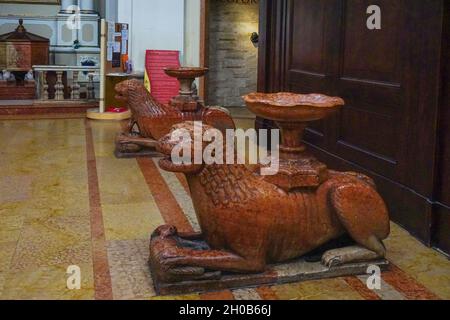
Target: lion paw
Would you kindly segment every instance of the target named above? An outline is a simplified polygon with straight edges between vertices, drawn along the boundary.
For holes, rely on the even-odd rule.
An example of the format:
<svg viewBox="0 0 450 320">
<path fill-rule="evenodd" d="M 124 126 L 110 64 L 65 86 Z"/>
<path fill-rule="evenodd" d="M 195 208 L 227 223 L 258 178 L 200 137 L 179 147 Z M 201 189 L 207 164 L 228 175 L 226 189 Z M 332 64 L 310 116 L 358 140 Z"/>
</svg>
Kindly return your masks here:
<svg viewBox="0 0 450 320">
<path fill-rule="evenodd" d="M 344 263 L 342 255 L 341 255 L 339 250 L 329 250 L 331 251 L 327 251 L 322 257 L 322 264 L 327 267 L 330 268 L 331 268 L 342 265 Z"/>
<path fill-rule="evenodd" d="M 125 133 L 119 133 L 116 137 L 116 143 L 121 144 L 127 144 L 131 142 L 129 142 L 130 138 L 130 135 Z"/>
<path fill-rule="evenodd" d="M 354 263 L 372 261 L 382 258 L 382 256 L 366 248 L 359 246 L 351 246 L 343 248 L 335 249 L 326 252 L 322 257 L 322 264 L 330 268 L 347 264 Z"/>
</svg>

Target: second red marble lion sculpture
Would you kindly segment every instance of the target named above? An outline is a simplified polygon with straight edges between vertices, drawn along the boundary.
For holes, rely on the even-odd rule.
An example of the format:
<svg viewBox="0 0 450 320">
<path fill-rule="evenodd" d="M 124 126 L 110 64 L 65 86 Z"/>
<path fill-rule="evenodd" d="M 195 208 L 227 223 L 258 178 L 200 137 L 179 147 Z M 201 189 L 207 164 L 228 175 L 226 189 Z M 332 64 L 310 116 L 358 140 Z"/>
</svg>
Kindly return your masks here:
<svg viewBox="0 0 450 320">
<path fill-rule="evenodd" d="M 198 120 L 210 125 L 223 131 L 227 129 L 235 129 L 234 121 L 226 109 L 215 107 L 203 107 L 202 105 L 194 111 L 182 111 L 170 105 L 161 104 L 155 100 L 140 81 L 133 79 L 121 82 L 116 85 L 115 89 L 117 93 L 116 98 L 125 102 L 132 112 L 132 116 L 125 130 L 116 139 L 116 150 L 122 154 L 139 152 L 142 148 L 154 148 L 158 139 L 168 133 L 173 125 L 188 120 Z"/>
</svg>

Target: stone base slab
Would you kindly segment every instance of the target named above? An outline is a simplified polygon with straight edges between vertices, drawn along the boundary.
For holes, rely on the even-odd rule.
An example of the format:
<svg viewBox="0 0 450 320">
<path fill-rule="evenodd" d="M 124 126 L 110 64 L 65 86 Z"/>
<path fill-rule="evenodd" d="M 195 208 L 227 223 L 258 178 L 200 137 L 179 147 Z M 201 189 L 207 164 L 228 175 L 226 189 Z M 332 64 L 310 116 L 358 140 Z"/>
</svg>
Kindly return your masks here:
<svg viewBox="0 0 450 320">
<path fill-rule="evenodd" d="M 229 289 L 238 289 L 271 285 L 278 285 L 306 281 L 347 276 L 366 275 L 369 266 L 379 266 L 382 271 L 386 270 L 390 263 L 386 260 L 381 260 L 370 262 L 364 262 L 351 264 L 330 268 L 325 267 L 321 262 L 306 262 L 303 258 L 295 261 L 287 263 L 272 266 L 265 273 L 257 274 L 224 274 L 220 280 L 189 281 L 177 283 L 164 283 L 153 277 L 155 289 L 158 295 L 173 295 L 219 291 Z"/>
<path fill-rule="evenodd" d="M 157 158 L 162 156 L 161 154 L 154 150 L 144 148 L 141 151 L 137 152 L 122 152 L 116 149 L 114 153 L 115 157 L 119 159 L 130 159 L 134 158 L 143 157 Z"/>
</svg>

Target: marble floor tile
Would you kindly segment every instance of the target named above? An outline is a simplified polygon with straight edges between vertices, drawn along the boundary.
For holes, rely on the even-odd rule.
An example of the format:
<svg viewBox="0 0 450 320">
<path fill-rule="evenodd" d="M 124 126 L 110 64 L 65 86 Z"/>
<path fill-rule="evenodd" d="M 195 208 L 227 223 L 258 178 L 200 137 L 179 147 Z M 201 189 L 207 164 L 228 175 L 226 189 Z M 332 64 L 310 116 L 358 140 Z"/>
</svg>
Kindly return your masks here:
<svg viewBox="0 0 450 320">
<path fill-rule="evenodd" d="M 0 270 L 0 300 L 1 298 L 4 286 L 5 280 L 5 276 L 6 276 L 5 272 L 1 272 Z"/>
<path fill-rule="evenodd" d="M 83 217 L 60 217 L 54 218 L 46 218 L 32 219 L 24 225 L 11 266 L 14 269 L 20 270 L 40 267 L 60 265 L 65 266 L 83 264 L 91 260 L 91 244 L 89 218 Z"/>
<path fill-rule="evenodd" d="M 262 300 L 256 289 L 251 288 L 249 289 L 241 289 L 233 290 L 232 293 L 234 297 L 236 300 L 240 300 L 255 301 Z"/>
<path fill-rule="evenodd" d="M 142 203 L 134 203 L 118 205 L 102 205 L 103 218 L 106 240 L 129 240 L 142 239 L 147 241 L 154 230 L 164 223 L 159 212 L 159 210 L 154 202 L 146 202 Z"/>
<path fill-rule="evenodd" d="M 114 141 L 117 134 L 122 130 L 119 122 L 112 121 L 114 122 L 92 122 L 92 130 L 93 140 L 95 148 L 96 158 L 114 158 L 115 145 L 110 141 Z"/>
<path fill-rule="evenodd" d="M 31 195 L 31 186 L 33 178 L 30 176 L 0 176 L 0 204 L 8 203 L 21 202 L 29 199 Z"/>
<path fill-rule="evenodd" d="M 121 159 L 99 158 L 97 161 L 97 167 L 99 179 L 99 185 L 102 204 L 107 205 L 112 205 L 134 203 L 141 203 L 149 201 L 152 201 L 152 196 L 149 191 L 139 167 L 134 159 Z"/>
<path fill-rule="evenodd" d="M 191 294 L 189 295 L 171 296 L 159 296 L 151 297 L 150 300 L 171 301 L 176 301 L 183 300 L 190 301 L 201 300 L 199 294 Z"/>
<path fill-rule="evenodd" d="M 363 298 L 347 284 L 343 279 L 338 278 L 336 279 L 328 279 L 324 280 L 308 281 L 296 284 L 290 284 L 278 286 L 274 286 L 273 289 L 280 300 L 360 300 Z"/>
<path fill-rule="evenodd" d="M 235 297 L 231 291 L 232 290 L 223 290 L 221 291 L 205 292 L 200 294 L 199 296 L 200 300 L 209 301 L 226 301 L 235 300 Z"/>
<path fill-rule="evenodd" d="M 81 290 L 68 290 L 67 283 L 68 276 L 67 271 L 67 267 L 63 266 L 53 267 L 38 267 L 27 270 L 15 270 L 3 274 L 3 289 L 0 295 L 0 300 L 17 300 L 15 299 L 26 300 L 92 300 L 94 296 L 94 290 L 92 264 L 87 263 L 79 265 L 81 272 Z"/>
<path fill-rule="evenodd" d="M 20 236 L 21 230 L 25 219 L 24 215 L 20 215 L 16 209 L 16 207 L 12 208 L 9 206 L 0 206 L 0 242 L 17 242 Z"/>
<path fill-rule="evenodd" d="M 450 260 L 446 257 L 438 252 L 425 246 L 400 227 L 392 223 L 392 234 L 386 242 L 388 255 L 388 259 L 413 278 L 423 285 L 429 290 L 438 296 L 443 299 L 450 299 Z"/>
<path fill-rule="evenodd" d="M 153 283 L 148 265 L 148 240 L 128 240 L 126 241 L 108 241 L 108 254 L 113 290 L 114 299 L 122 300 L 131 299 L 148 299 L 156 295 L 153 287 Z"/>
<path fill-rule="evenodd" d="M 393 300 L 395 301 L 406 300 L 406 297 L 382 279 L 380 285 L 380 289 L 373 290 L 374 293 L 378 295 L 381 300 Z M 366 284 L 368 280 L 369 276 L 359 276 L 358 279 L 364 284 Z"/>
<path fill-rule="evenodd" d="M 0 273 L 6 272 L 10 270 L 12 259 L 15 253 L 17 242 L 0 242 Z"/>
</svg>

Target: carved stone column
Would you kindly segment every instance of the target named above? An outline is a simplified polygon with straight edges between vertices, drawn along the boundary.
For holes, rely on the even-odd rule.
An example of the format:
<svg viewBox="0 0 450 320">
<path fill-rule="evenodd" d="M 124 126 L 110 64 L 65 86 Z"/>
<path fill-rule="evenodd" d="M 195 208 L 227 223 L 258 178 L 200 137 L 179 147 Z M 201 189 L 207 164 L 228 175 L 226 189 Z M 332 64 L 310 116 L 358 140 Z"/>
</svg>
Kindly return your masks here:
<svg viewBox="0 0 450 320">
<path fill-rule="evenodd" d="M 94 80 L 93 82 L 94 75 L 93 73 L 89 73 L 88 75 L 89 81 L 88 79 L 87 90 L 87 99 L 90 100 L 95 100 L 95 89 Z"/>
<path fill-rule="evenodd" d="M 49 95 L 48 91 L 49 87 L 47 80 L 47 72 L 45 71 L 43 71 L 42 80 L 43 85 L 42 88 L 42 100 L 47 100 L 49 99 Z"/>
<path fill-rule="evenodd" d="M 55 85 L 55 100 L 62 101 L 60 100 L 64 100 L 64 85 L 62 81 L 63 71 L 58 71 L 56 72 L 57 76 L 57 81 Z"/>
<path fill-rule="evenodd" d="M 73 76 L 72 95 L 72 100 L 79 100 L 80 98 L 80 94 L 79 75 L 79 71 L 73 71 Z"/>
</svg>

